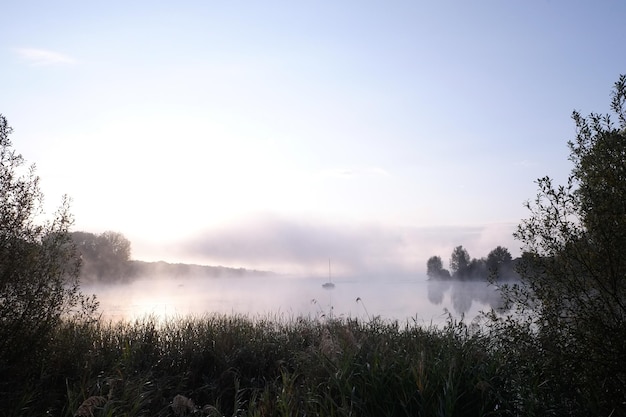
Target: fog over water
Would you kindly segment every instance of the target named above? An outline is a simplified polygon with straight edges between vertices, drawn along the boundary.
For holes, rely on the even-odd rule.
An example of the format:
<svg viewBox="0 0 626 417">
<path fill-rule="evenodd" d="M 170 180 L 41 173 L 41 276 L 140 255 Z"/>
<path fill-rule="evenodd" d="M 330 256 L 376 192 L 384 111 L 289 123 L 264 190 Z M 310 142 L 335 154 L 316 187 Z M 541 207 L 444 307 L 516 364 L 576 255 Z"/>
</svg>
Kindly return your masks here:
<svg viewBox="0 0 626 417">
<path fill-rule="evenodd" d="M 395 277 L 361 279 L 350 277 L 333 277 L 334 289 L 323 289 L 322 284 L 328 280 L 327 276 L 304 277 L 281 275 L 246 275 L 239 277 L 222 277 L 141 279 L 125 284 L 84 286 L 85 292 L 96 294 L 100 302 L 100 311 L 103 318 L 112 320 L 127 319 L 133 320 L 149 314 L 164 319 L 192 314 L 198 316 L 215 313 L 228 314 L 243 314 L 253 317 L 279 317 L 285 319 L 301 316 L 314 318 L 353 317 L 368 319 L 378 316 L 384 319 L 415 320 L 421 324 L 443 324 L 448 317 L 447 310 L 456 317 L 463 315 L 469 322 L 482 311 L 500 306 L 500 297 L 495 287 L 485 282 L 430 281 L 423 277 Z"/>
<path fill-rule="evenodd" d="M 100 301 L 102 317 L 114 319 L 133 319 L 149 314 L 159 317 L 212 314 L 244 314 L 249 316 L 314 317 L 357 317 L 365 319 L 380 316 L 385 319 L 414 320 L 424 324 L 445 322 L 449 312 L 457 317 L 464 315 L 469 321 L 481 312 L 500 307 L 500 298 L 495 288 L 486 282 L 429 281 L 425 274 L 427 259 L 434 255 L 447 257 L 459 243 L 467 247 L 471 256 L 480 259 L 500 244 L 516 247 L 502 237 L 511 236 L 512 224 L 505 223 L 486 226 L 444 227 L 416 227 L 364 225 L 348 225 L 314 222 L 269 215 L 240 221 L 238 225 L 228 224 L 200 231 L 155 255 L 157 259 L 168 259 L 178 263 L 136 261 L 136 269 L 128 283 L 84 286 L 86 293 L 95 293 Z M 330 291 L 321 286 L 328 280 L 330 270 L 335 287 Z M 201 265 L 224 265 L 206 269 Z M 145 260 L 143 248 L 139 257 Z"/>
<path fill-rule="evenodd" d="M 499 245 L 506 246 L 514 257 L 519 256 L 518 244 L 512 237 L 517 223 L 494 223 L 486 225 L 425 227 L 393 226 L 373 223 L 345 222 L 334 223 L 315 218 L 308 219 L 266 214 L 240 218 L 236 222 L 217 225 L 168 244 L 148 244 L 140 237 L 130 236 L 133 243 L 133 256 L 137 259 L 157 261 L 161 260 L 208 265 L 220 265 L 270 271 L 298 276 L 322 275 L 327 273 L 328 259 L 332 259 L 332 271 L 338 275 L 348 275 L 384 278 L 410 275 L 418 280 L 425 274 L 427 258 L 436 254 L 446 259 L 456 246 L 463 245 L 472 257 L 480 258 Z"/>
</svg>

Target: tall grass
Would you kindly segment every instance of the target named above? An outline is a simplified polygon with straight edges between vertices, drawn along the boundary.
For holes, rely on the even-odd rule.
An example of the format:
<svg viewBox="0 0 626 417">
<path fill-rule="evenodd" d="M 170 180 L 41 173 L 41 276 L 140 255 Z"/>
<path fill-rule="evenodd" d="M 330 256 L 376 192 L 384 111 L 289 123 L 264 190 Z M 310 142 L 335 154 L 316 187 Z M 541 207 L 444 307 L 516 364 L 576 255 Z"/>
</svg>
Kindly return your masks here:
<svg viewBox="0 0 626 417">
<path fill-rule="evenodd" d="M 319 415 L 326 416 L 457 416 L 510 415 L 521 408 L 517 402 L 520 391 L 511 386 L 510 357 L 503 354 L 485 332 L 452 320 L 443 328 L 423 327 L 413 322 L 402 323 L 374 318 L 368 321 L 348 318 L 320 320 L 310 318 L 258 317 L 212 315 L 201 317 L 185 317 L 164 321 L 149 317 L 132 322 L 89 322 L 67 321 L 58 327 L 29 382 L 15 385 L 16 391 L 0 397 L 2 415 L 51 415 L 64 416 L 81 415 L 79 411 L 102 416 L 164 416 L 187 415 L 270 416 Z"/>
</svg>

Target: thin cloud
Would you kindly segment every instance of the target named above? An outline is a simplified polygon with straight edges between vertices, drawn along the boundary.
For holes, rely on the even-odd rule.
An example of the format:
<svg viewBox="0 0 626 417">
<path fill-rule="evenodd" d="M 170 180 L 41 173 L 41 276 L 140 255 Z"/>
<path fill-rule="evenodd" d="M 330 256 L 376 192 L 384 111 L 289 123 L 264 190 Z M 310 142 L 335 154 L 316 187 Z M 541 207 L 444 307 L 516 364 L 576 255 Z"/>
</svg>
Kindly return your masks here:
<svg viewBox="0 0 626 417">
<path fill-rule="evenodd" d="M 77 62 L 74 58 L 68 55 L 48 50 L 33 48 L 17 48 L 16 51 L 18 56 L 33 66 L 49 66 L 68 65 L 72 65 Z"/>
<path fill-rule="evenodd" d="M 454 246 L 462 245 L 470 250 L 471 256 L 479 258 L 487 255 L 489 251 L 499 245 L 508 247 L 512 252 L 516 252 L 511 239 L 512 225 L 488 225 L 473 227 L 394 227 L 369 224 L 353 225 L 342 225 L 276 217 L 261 217 L 244 220 L 238 223 L 206 231 L 178 245 L 178 250 L 196 258 L 203 258 L 209 263 L 219 263 L 285 272 L 304 273 L 323 273 L 328 267 L 328 258 L 332 260 L 333 270 L 342 275 L 380 275 L 409 274 L 417 276 L 424 273 L 427 258 L 436 254 L 447 260 Z"/>
</svg>

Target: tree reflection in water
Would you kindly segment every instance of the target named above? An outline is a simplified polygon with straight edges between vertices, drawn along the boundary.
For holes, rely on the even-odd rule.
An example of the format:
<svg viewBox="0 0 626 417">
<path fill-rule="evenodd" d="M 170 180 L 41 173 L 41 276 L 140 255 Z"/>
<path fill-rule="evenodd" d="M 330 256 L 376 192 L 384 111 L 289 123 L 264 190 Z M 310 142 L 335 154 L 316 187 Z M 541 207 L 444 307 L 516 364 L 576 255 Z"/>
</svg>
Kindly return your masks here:
<svg viewBox="0 0 626 417">
<path fill-rule="evenodd" d="M 504 307 L 504 302 L 501 294 L 497 286 L 484 281 L 465 281 L 448 279 L 444 280 L 432 279 L 428 281 L 428 298 L 430 302 L 436 305 L 442 304 L 448 292 L 455 313 L 460 314 L 466 314 L 470 309 L 473 302 L 477 302 L 497 311 L 503 311 Z"/>
</svg>

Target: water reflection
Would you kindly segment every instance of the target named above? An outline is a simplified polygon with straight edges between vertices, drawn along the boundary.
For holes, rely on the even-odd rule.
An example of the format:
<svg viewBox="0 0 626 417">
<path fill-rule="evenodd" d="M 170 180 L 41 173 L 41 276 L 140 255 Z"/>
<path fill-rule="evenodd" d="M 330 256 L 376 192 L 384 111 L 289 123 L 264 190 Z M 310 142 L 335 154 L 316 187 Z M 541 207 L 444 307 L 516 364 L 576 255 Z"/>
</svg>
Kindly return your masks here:
<svg viewBox="0 0 626 417">
<path fill-rule="evenodd" d="M 374 317 L 403 320 L 415 320 L 427 325 L 445 323 L 449 312 L 458 317 L 462 315 L 469 320 L 492 308 L 499 309 L 503 304 L 496 287 L 484 282 L 435 281 L 410 277 L 382 277 L 378 279 L 336 278 L 334 287 L 331 291 L 322 287 L 324 280 L 319 278 L 275 276 L 248 276 L 232 278 L 140 279 L 126 284 L 85 287 L 87 293 L 95 293 L 100 299 L 102 316 L 113 320 L 138 318 L 147 314 L 164 317 L 218 313 L 223 314 L 244 314 L 250 316 L 308 316 L 313 318 L 350 317 L 368 320 Z"/>
<path fill-rule="evenodd" d="M 428 280 L 428 298 L 431 303 L 438 305 L 442 303 L 445 295 L 446 291 L 448 291 L 451 285 L 451 280 Z"/>
<path fill-rule="evenodd" d="M 497 286 L 483 281 L 438 280 L 428 280 L 428 300 L 435 305 L 439 305 L 443 303 L 446 295 L 449 295 L 454 312 L 460 315 L 465 314 L 471 309 L 473 303 L 479 303 L 497 311 L 502 311 L 504 307 L 503 299 Z"/>
</svg>

